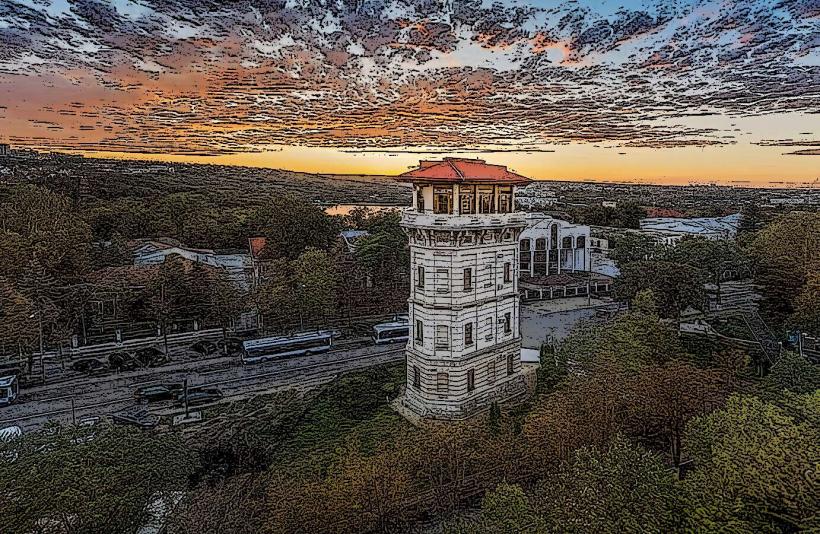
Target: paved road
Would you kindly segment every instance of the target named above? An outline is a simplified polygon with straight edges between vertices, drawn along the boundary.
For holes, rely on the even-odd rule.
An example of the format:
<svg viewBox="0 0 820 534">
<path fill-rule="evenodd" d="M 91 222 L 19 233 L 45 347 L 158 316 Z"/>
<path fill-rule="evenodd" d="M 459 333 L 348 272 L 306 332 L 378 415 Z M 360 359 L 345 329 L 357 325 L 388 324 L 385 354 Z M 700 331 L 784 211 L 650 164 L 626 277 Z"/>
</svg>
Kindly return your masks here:
<svg viewBox="0 0 820 534">
<path fill-rule="evenodd" d="M 403 346 L 367 346 L 349 349 L 340 348 L 327 353 L 243 366 L 237 357 L 223 357 L 200 361 L 190 361 L 157 368 L 96 377 L 84 376 L 23 390 L 16 404 L 0 408 L 0 427 L 16 425 L 27 431 L 39 429 L 48 421 L 58 421 L 64 424 L 90 416 L 106 416 L 134 404 L 133 393 L 136 387 L 155 383 L 180 382 L 187 377 L 190 386 L 217 386 L 225 393 L 225 402 L 288 387 L 310 387 L 331 380 L 339 374 L 353 370 L 403 360 Z M 171 402 L 151 404 L 151 411 L 166 414 L 174 410 Z"/>
</svg>

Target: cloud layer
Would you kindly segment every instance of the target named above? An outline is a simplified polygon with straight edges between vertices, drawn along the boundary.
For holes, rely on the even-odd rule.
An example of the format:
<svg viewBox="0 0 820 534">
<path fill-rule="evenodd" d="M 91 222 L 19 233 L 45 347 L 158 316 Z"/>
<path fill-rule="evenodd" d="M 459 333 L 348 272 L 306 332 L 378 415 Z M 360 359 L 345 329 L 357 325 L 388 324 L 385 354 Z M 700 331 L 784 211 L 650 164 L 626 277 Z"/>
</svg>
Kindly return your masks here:
<svg viewBox="0 0 820 534">
<path fill-rule="evenodd" d="M 474 0 L 198 1 L 145 0 L 137 2 L 102 2 L 94 0 L 0 0 L 0 124 L 11 143 L 74 149 L 186 154 L 217 154 L 263 151 L 276 144 L 376 150 L 408 147 L 526 149 L 543 145 L 579 142 L 628 147 L 675 147 L 732 144 L 738 134 L 721 120 L 705 128 L 698 118 L 761 115 L 789 112 L 820 113 L 820 0 L 794 0 L 601 2 L 597 1 L 483 2 Z"/>
</svg>

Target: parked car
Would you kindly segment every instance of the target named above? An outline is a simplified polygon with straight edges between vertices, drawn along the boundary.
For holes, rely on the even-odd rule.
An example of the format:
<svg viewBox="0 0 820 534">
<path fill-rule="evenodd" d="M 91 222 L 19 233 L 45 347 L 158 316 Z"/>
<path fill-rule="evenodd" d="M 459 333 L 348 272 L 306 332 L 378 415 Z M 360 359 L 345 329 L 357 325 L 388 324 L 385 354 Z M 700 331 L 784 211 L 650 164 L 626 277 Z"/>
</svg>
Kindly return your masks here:
<svg viewBox="0 0 820 534">
<path fill-rule="evenodd" d="M 158 425 L 160 420 L 159 416 L 149 412 L 147 408 L 140 406 L 134 406 L 111 415 L 114 424 L 123 425 L 136 426 L 140 428 L 152 428 Z"/>
<path fill-rule="evenodd" d="M 143 365 L 147 367 L 157 367 L 165 364 L 169 362 L 167 355 L 160 350 L 154 347 L 147 347 L 137 350 L 134 354 L 135 358 Z"/>
<path fill-rule="evenodd" d="M 148 402 L 153 402 L 167 400 L 175 400 L 183 390 L 183 385 L 178 383 L 170 383 L 168 384 L 160 384 L 150 385 L 138 388 L 135 390 L 134 395 L 138 400 L 144 400 Z"/>
<path fill-rule="evenodd" d="M 228 354 L 238 354 L 242 352 L 243 348 L 242 341 L 241 339 L 232 337 L 232 338 L 221 339 L 217 342 L 217 346 L 219 350 L 223 353 Z"/>
<path fill-rule="evenodd" d="M 88 374 L 98 374 L 106 371 L 108 367 L 103 361 L 93 358 L 88 358 L 75 361 L 71 366 L 72 370 Z"/>
<path fill-rule="evenodd" d="M 216 402 L 224 397 L 223 393 L 217 388 L 189 388 L 187 393 L 189 406 L 194 406 Z M 184 405 L 185 401 L 185 393 L 183 392 L 177 396 L 177 403 L 180 405 Z"/>
<path fill-rule="evenodd" d="M 210 355 L 216 352 L 218 348 L 216 344 L 210 341 L 205 340 L 201 340 L 193 344 L 190 348 L 195 352 L 201 355 L 205 356 Z"/>
<path fill-rule="evenodd" d="M 113 369 L 119 371 L 128 371 L 140 368 L 142 365 L 133 355 L 125 352 L 115 352 L 109 356 L 109 366 Z"/>
<path fill-rule="evenodd" d="M 18 426 L 7 426 L 9 427 L 0 428 L 0 442 L 8 442 L 18 438 L 22 436 L 22 429 Z"/>
</svg>

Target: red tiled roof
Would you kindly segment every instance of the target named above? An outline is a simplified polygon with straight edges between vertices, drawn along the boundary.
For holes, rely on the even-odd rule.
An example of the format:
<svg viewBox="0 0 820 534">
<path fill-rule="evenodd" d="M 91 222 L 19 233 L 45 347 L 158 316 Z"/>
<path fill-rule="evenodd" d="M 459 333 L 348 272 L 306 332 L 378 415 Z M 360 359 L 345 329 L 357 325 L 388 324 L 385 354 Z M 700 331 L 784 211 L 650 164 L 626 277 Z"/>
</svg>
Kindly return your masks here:
<svg viewBox="0 0 820 534">
<path fill-rule="evenodd" d="M 487 164 L 484 160 L 463 158 L 445 158 L 441 161 L 422 160 L 418 168 L 404 173 L 397 177 L 398 181 L 407 182 L 452 183 L 476 182 L 485 183 L 496 183 L 512 185 L 525 185 L 533 180 L 508 170 L 506 166 Z"/>
<path fill-rule="evenodd" d="M 261 252 L 266 245 L 266 237 L 252 237 L 248 239 L 249 245 L 250 253 L 253 258 L 258 258 Z"/>
</svg>

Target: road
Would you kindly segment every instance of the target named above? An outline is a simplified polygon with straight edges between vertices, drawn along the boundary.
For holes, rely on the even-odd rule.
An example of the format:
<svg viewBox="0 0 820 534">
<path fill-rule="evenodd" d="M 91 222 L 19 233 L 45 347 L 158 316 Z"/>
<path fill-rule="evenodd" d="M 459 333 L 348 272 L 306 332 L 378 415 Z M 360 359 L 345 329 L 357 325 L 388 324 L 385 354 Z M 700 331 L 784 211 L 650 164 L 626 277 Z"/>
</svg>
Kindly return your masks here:
<svg viewBox="0 0 820 534">
<path fill-rule="evenodd" d="M 354 370 L 402 360 L 404 356 L 404 345 L 371 346 L 351 348 L 339 348 L 326 353 L 242 366 L 237 357 L 223 357 L 206 360 L 175 363 L 162 367 L 94 377 L 83 376 L 22 390 L 17 402 L 10 406 L 0 408 L 0 428 L 12 425 L 19 426 L 25 432 L 40 429 L 50 420 L 66 424 L 93 416 L 104 417 L 136 403 L 133 394 L 136 387 L 157 383 L 182 382 L 186 377 L 190 387 L 205 386 L 219 387 L 225 395 L 222 403 L 291 387 L 312 387 L 331 380 L 340 374 Z M 150 404 L 151 412 L 166 414 L 172 412 L 173 402 Z"/>
</svg>

